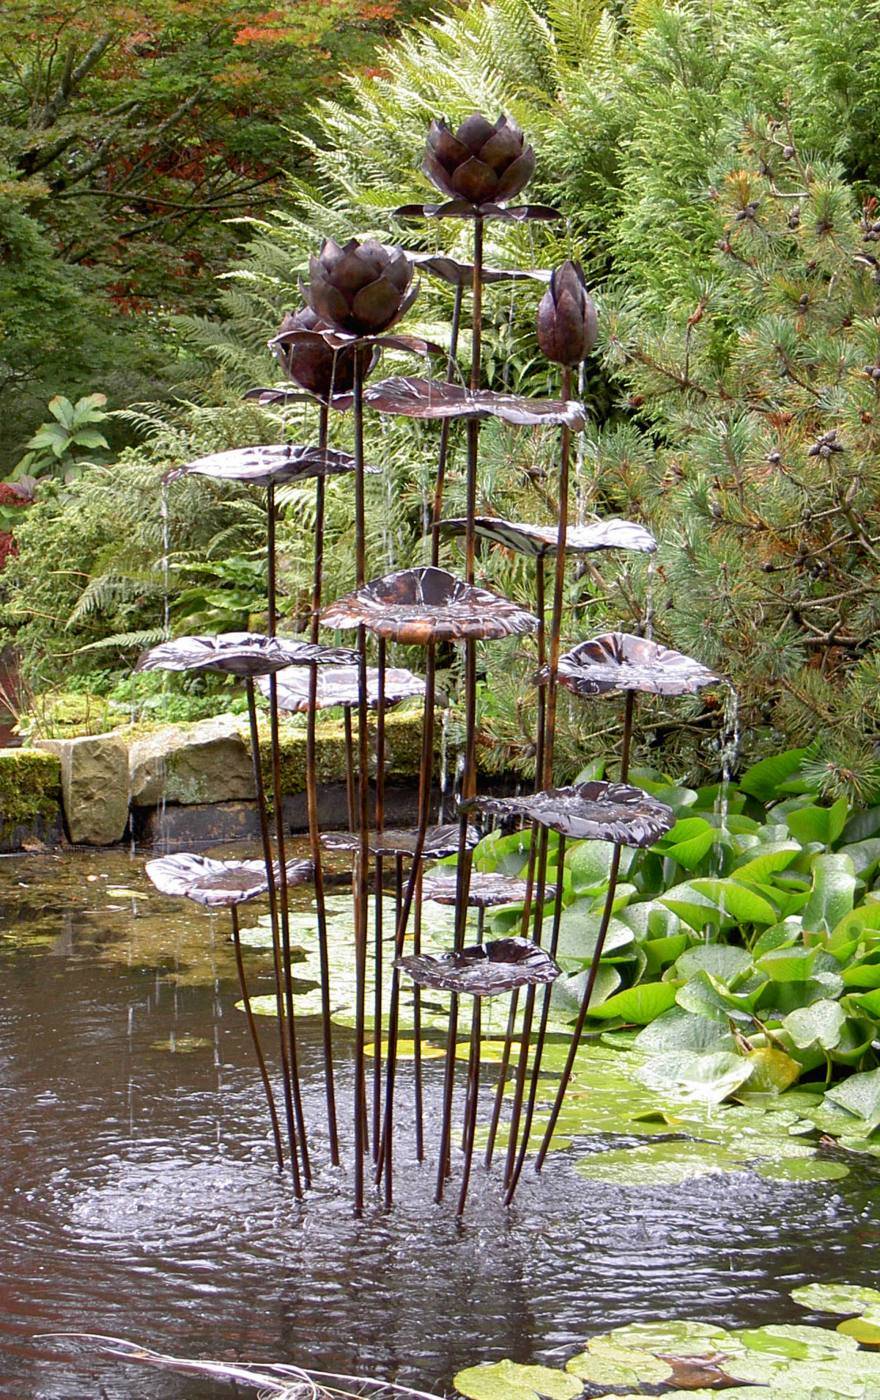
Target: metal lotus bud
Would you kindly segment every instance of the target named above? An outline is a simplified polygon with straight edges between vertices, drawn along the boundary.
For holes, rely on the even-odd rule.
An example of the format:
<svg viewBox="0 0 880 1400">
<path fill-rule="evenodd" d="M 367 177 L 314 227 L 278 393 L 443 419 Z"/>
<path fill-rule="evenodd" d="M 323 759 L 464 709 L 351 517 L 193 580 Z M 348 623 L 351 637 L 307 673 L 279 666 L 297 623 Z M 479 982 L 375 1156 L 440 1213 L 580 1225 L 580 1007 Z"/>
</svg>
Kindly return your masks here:
<svg viewBox="0 0 880 1400">
<path fill-rule="evenodd" d="M 272 344 L 273 351 L 286 376 L 308 393 L 325 402 L 332 396 L 349 394 L 353 389 L 355 360 L 359 356 L 364 379 L 374 365 L 379 353 L 370 346 L 337 350 L 327 344 L 321 333 L 333 328 L 307 305 L 296 312 L 286 314 Z"/>
<path fill-rule="evenodd" d="M 431 181 L 449 198 L 468 201 L 476 207 L 488 203 L 502 204 L 519 194 L 533 175 L 535 164 L 534 150 L 525 141 L 522 131 L 503 114 L 493 125 L 482 114 L 475 113 L 462 122 L 454 134 L 444 120 L 434 120 L 429 130 L 422 168 Z"/>
<path fill-rule="evenodd" d="M 540 302 L 537 319 L 537 338 L 542 351 L 549 360 L 568 366 L 580 363 L 595 346 L 598 332 L 596 308 L 586 289 L 582 268 L 577 262 L 568 260 L 553 272 L 548 290 Z"/>
<path fill-rule="evenodd" d="M 341 247 L 331 238 L 324 242 L 319 256 L 310 258 L 310 282 L 304 293 L 313 312 L 338 330 L 357 336 L 380 335 L 399 320 L 414 300 L 417 288 L 412 286 L 414 266 L 401 249 L 384 245 L 375 240 L 350 241 Z"/>
</svg>

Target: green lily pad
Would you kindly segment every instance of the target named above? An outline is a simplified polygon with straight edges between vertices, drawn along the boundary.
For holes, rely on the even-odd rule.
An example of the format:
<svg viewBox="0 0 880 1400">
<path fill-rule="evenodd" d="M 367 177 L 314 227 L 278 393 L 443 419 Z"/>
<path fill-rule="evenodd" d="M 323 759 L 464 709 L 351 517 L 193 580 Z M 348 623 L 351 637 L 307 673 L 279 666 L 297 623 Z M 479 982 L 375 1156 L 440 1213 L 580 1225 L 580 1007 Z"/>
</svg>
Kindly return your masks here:
<svg viewBox="0 0 880 1400">
<path fill-rule="evenodd" d="M 608 1337 L 591 1340 L 587 1350 L 569 1361 L 565 1367 L 568 1372 L 593 1385 L 608 1387 L 632 1386 L 642 1384 L 658 1384 L 669 1380 L 673 1374 L 672 1368 L 665 1362 L 653 1356 L 650 1352 L 623 1345 L 616 1345 Z"/>
<path fill-rule="evenodd" d="M 460 1371 L 452 1381 L 460 1394 L 470 1400 L 573 1400 L 582 1393 L 582 1386 L 572 1375 L 548 1367 L 533 1365 L 520 1365 L 507 1359 L 494 1364 L 476 1366 Z"/>
<path fill-rule="evenodd" d="M 791 1293 L 792 1299 L 800 1305 L 811 1310 L 847 1315 L 856 1315 L 880 1306 L 880 1291 L 874 1288 L 845 1284 L 825 1284 L 817 1283 L 795 1288 Z"/>
<path fill-rule="evenodd" d="M 669 1054 L 652 1057 L 637 1073 L 638 1079 L 648 1087 L 682 1097 L 707 1103 L 720 1103 L 748 1080 L 752 1073 L 752 1065 L 744 1058 L 728 1051 L 720 1051 L 708 1054 Z"/>
<path fill-rule="evenodd" d="M 847 1320 L 838 1324 L 837 1332 L 854 1339 L 863 1345 L 880 1346 L 880 1306 L 867 1307 L 859 1316 Z"/>
<path fill-rule="evenodd" d="M 591 1009 L 590 1015 L 595 1018 L 606 1019 L 619 1018 L 627 1022 L 646 1025 L 675 1004 L 676 987 L 670 983 L 655 982 L 637 985 L 610 996 L 602 1005 Z"/>
<path fill-rule="evenodd" d="M 849 1170 L 843 1163 L 811 1157 L 802 1159 L 792 1159 L 764 1162 L 756 1168 L 758 1174 L 768 1180 L 782 1182 L 812 1182 L 836 1180 L 848 1176 Z"/>
<path fill-rule="evenodd" d="M 857 1344 L 854 1339 L 819 1327 L 791 1324 L 770 1325 L 755 1329 L 744 1329 L 734 1334 L 748 1350 L 769 1353 L 773 1356 L 791 1360 L 814 1360 L 818 1361 L 836 1359 L 839 1353 L 856 1350 Z"/>
<path fill-rule="evenodd" d="M 837 1002 L 829 999 L 821 999 L 808 1006 L 797 1009 L 784 1018 L 783 1024 L 797 1047 L 803 1049 L 816 1045 L 824 1049 L 831 1049 L 838 1044 L 845 1019 L 845 1014 Z"/>
<path fill-rule="evenodd" d="M 743 1165 L 729 1150 L 714 1144 L 685 1140 L 672 1142 L 664 1141 L 631 1148 L 614 1149 L 587 1155 L 575 1163 L 575 1169 L 583 1178 L 625 1186 L 677 1185 L 697 1177 L 745 1169 Z"/>
<path fill-rule="evenodd" d="M 635 1045 L 638 1050 L 658 1054 L 690 1051 L 699 1054 L 718 1050 L 733 1051 L 736 1042 L 730 1031 L 720 1022 L 687 1011 L 676 1004 L 658 1017 L 636 1035 Z"/>
<path fill-rule="evenodd" d="M 862 1119 L 873 1127 L 880 1125 L 880 1069 L 853 1075 L 842 1083 L 827 1091 L 826 1098 L 855 1116 Z"/>
<path fill-rule="evenodd" d="M 594 1340 L 598 1342 L 606 1340 L 613 1345 L 634 1348 L 653 1353 L 668 1353 L 680 1356 L 702 1356 L 715 1351 L 728 1351 L 733 1335 L 719 1325 L 695 1321 L 672 1319 L 664 1319 L 655 1321 L 629 1324 L 615 1329 Z M 733 1342 L 733 1350 L 741 1350 L 741 1344 Z"/>
</svg>

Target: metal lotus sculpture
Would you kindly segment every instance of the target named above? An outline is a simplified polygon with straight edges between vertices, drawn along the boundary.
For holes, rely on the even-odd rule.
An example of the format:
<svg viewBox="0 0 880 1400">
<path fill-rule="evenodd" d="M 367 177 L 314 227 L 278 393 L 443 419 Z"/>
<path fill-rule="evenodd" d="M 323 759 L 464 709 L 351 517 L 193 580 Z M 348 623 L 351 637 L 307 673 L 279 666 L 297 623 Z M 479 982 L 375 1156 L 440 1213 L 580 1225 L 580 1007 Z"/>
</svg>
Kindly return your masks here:
<svg viewBox="0 0 880 1400">
<path fill-rule="evenodd" d="M 595 306 L 586 288 L 582 269 L 578 263 L 568 260 L 552 273 L 549 287 L 538 308 L 537 321 L 537 338 L 541 349 L 548 360 L 563 365 L 578 365 L 595 348 L 598 332 L 598 320 Z"/>
<path fill-rule="evenodd" d="M 477 797 L 467 804 L 470 809 L 507 818 L 524 817 L 558 832 L 568 838 L 607 841 L 635 847 L 652 845 L 674 825 L 675 818 L 672 809 L 636 787 L 626 784 L 598 781 L 591 781 L 575 785 L 540 791 L 530 796 L 507 798 Z"/>
<path fill-rule="evenodd" d="M 533 892 L 528 881 L 512 876 L 496 872 L 474 872 L 470 878 L 467 901 L 470 906 L 480 909 L 526 902 Z M 459 882 L 456 872 L 435 871 L 426 875 L 422 883 L 422 898 L 446 905 L 455 905 L 459 894 Z M 543 892 L 546 899 L 555 898 L 556 885 L 546 884 Z"/>
<path fill-rule="evenodd" d="M 185 897 L 207 908 L 227 908 L 256 899 L 267 893 L 269 885 L 265 863 L 259 860 L 224 861 L 197 854 L 180 853 L 147 862 L 144 871 L 159 892 L 172 897 Z M 285 874 L 288 887 L 310 881 L 313 875 L 313 867 L 310 861 L 291 861 L 286 864 Z M 280 871 L 276 863 L 274 870 L 275 884 L 279 883 Z"/>
<path fill-rule="evenodd" d="M 399 217 L 454 217 L 470 219 L 505 218 L 556 219 L 559 211 L 532 205 L 509 209 L 509 202 L 522 192 L 534 173 L 536 156 L 516 124 L 502 114 L 494 123 L 474 112 L 453 131 L 443 118 L 432 121 L 421 168 L 438 190 L 448 198 L 441 205 L 407 205 L 395 211 Z"/>
<path fill-rule="evenodd" d="M 292 713 L 307 713 L 312 706 L 321 709 L 336 707 L 352 708 L 358 705 L 360 693 L 359 669 L 354 665 L 321 667 L 317 676 L 317 684 L 313 694 L 312 677 L 301 667 L 291 667 L 276 673 L 278 704 L 282 710 Z M 425 680 L 403 668 L 386 668 L 368 667 L 367 672 L 367 705 L 376 709 L 380 703 L 386 708 L 392 708 L 407 699 L 425 697 Z M 267 696 L 271 686 L 266 678 L 260 678 L 257 685 Z"/>
<path fill-rule="evenodd" d="M 269 346 L 286 376 L 306 393 L 321 402 L 326 402 L 338 395 L 350 394 L 353 389 L 356 369 L 364 379 L 377 364 L 379 349 L 372 345 L 336 348 L 327 343 L 327 334 L 337 328 L 308 305 L 295 312 L 287 312 Z"/>
<path fill-rule="evenodd" d="M 569 528 L 566 533 L 565 550 L 571 554 L 585 554 L 611 549 L 619 549 L 653 554 L 657 547 L 655 538 L 645 527 L 634 522 L 611 518 L 607 520 Z M 473 519 L 473 528 L 477 536 L 530 558 L 537 559 L 555 555 L 558 545 L 558 530 L 556 526 L 516 522 L 492 516 L 478 516 Z M 439 534 L 451 538 L 467 534 L 468 522 L 464 517 L 451 517 L 438 522 Z"/>
<path fill-rule="evenodd" d="M 545 951 L 528 940 L 514 937 L 496 940 L 485 944 L 439 954 L 425 954 L 397 959 L 397 966 L 422 987 L 481 997 L 491 997 L 510 992 L 522 986 L 551 984 L 561 973 L 561 969 Z"/>
<path fill-rule="evenodd" d="M 585 641 L 560 657 L 558 671 L 559 683 L 574 693 L 585 697 L 608 696 L 633 691 L 671 697 L 695 694 L 707 685 L 720 683 L 721 677 L 694 659 L 645 638 L 619 632 L 613 632 Z"/>
<path fill-rule="evenodd" d="M 565 424 L 577 431 L 585 425 L 582 406 L 574 401 L 540 400 L 486 390 L 469 389 L 458 384 L 410 376 L 398 376 L 368 385 L 364 395 L 366 405 L 379 413 L 425 420 L 485 419 L 494 418 L 514 426 L 554 426 Z"/>
<path fill-rule="evenodd" d="M 406 255 L 417 266 L 455 288 L 471 286 L 475 264 L 461 261 L 445 253 L 419 252 L 407 250 Z M 550 274 L 540 269 L 511 269 L 482 267 L 481 272 L 483 283 L 489 285 L 504 283 L 549 282 Z"/>
<path fill-rule="evenodd" d="M 484 589 L 475 587 L 438 568 L 428 566 L 398 572 L 377 579 L 325 608 L 322 617 L 326 626 L 336 629 L 366 628 L 379 637 L 409 645 L 423 645 L 444 641 L 487 640 L 531 632 L 537 625 L 537 619 L 514 603 Z"/>
<path fill-rule="evenodd" d="M 357 660 L 353 652 L 340 648 L 328 648 L 296 640 L 251 633 L 232 632 L 223 634 L 188 636 L 161 643 L 142 654 L 135 667 L 135 671 L 213 671 L 245 678 L 267 675 L 293 665 L 351 665 Z"/>
<path fill-rule="evenodd" d="M 441 859 L 457 853 L 460 842 L 459 825 L 444 824 L 428 828 L 421 836 L 418 829 L 391 829 L 369 832 L 369 845 L 370 853 L 377 856 L 413 855 L 420 842 L 422 856 L 426 859 Z M 324 832 L 321 841 L 328 849 L 349 851 L 358 849 L 359 834 L 350 832 Z M 481 834 L 475 826 L 467 828 L 466 839 L 469 850 L 478 844 Z"/>
<path fill-rule="evenodd" d="M 350 454 L 335 449 L 281 444 L 268 446 L 252 446 L 208 455 L 168 472 L 164 479 L 169 483 L 187 476 L 198 475 L 217 480 L 266 487 L 315 478 L 352 473 L 356 464 Z"/>
<path fill-rule="evenodd" d="M 332 239 L 326 239 L 319 254 L 309 260 L 309 284 L 304 290 L 307 301 L 313 313 L 334 328 L 355 337 L 378 336 L 389 330 L 405 313 L 417 295 L 417 287 L 412 285 L 414 268 L 402 249 L 387 246 L 374 240 L 359 243 L 353 239 L 341 246 Z"/>
</svg>

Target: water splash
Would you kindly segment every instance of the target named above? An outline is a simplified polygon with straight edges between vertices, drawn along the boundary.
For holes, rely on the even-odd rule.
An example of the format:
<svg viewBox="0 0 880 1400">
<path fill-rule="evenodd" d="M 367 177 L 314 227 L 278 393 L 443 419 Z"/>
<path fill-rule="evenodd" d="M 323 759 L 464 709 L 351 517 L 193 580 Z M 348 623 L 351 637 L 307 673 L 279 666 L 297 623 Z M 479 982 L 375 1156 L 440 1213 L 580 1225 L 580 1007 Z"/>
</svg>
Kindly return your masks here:
<svg viewBox="0 0 880 1400">
<path fill-rule="evenodd" d="M 713 807 L 713 814 L 718 834 L 716 840 L 716 873 L 719 878 L 723 875 L 727 840 L 729 836 L 729 807 L 732 776 L 735 771 L 739 755 L 740 743 L 739 700 L 738 692 L 731 683 L 725 682 L 721 727 L 718 740 L 721 778 Z M 723 920 L 725 912 L 723 896 L 719 906 Z"/>
<path fill-rule="evenodd" d="M 447 704 L 443 709 L 441 725 L 440 782 L 440 792 L 438 822 L 442 824 L 446 819 L 447 798 L 449 794 L 449 730 L 451 715 L 451 707 Z"/>
<path fill-rule="evenodd" d="M 575 509 L 577 526 L 581 527 L 585 524 L 587 488 L 585 473 L 586 441 L 585 429 L 576 434 L 575 479 Z M 586 371 L 585 362 L 581 361 L 578 367 L 578 378 L 577 387 L 578 401 L 583 402 L 586 383 Z"/>
<path fill-rule="evenodd" d="M 162 556 L 161 560 L 163 597 L 163 636 L 166 641 L 170 639 L 170 525 L 169 492 L 168 483 L 163 480 L 161 490 L 161 502 L 160 506 L 162 529 Z"/>
</svg>

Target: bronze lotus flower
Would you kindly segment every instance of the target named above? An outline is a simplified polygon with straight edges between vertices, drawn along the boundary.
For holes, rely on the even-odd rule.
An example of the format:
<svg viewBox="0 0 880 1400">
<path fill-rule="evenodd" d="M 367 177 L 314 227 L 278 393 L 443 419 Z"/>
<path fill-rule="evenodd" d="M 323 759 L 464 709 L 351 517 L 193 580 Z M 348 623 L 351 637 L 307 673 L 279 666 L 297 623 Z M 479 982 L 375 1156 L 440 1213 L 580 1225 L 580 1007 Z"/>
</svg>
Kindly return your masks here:
<svg viewBox="0 0 880 1400">
<path fill-rule="evenodd" d="M 269 344 L 287 377 L 317 399 L 326 402 L 337 395 L 350 393 L 353 387 L 355 366 L 359 361 L 362 377 L 366 377 L 377 362 L 380 350 L 370 345 L 339 349 L 326 342 L 325 333 L 335 328 L 307 305 L 295 312 L 287 312 L 276 335 Z"/>
<path fill-rule="evenodd" d="M 493 124 L 479 113 L 473 113 L 453 133 L 444 120 L 434 120 L 430 125 L 422 168 L 434 185 L 451 200 L 461 199 L 477 207 L 489 203 L 503 203 L 513 198 L 523 190 L 534 173 L 535 159 L 533 148 L 525 143 L 522 131 L 504 115 Z"/>
<path fill-rule="evenodd" d="M 380 832 L 369 832 L 369 849 L 371 854 L 379 856 L 413 855 L 417 844 L 417 829 L 387 829 Z M 440 860 L 459 851 L 459 824 L 446 824 L 428 828 L 423 847 L 423 858 Z M 360 837 L 358 832 L 324 832 L 321 837 L 322 844 L 329 850 L 358 850 L 360 843 Z M 468 827 L 466 835 L 466 849 L 472 849 L 480 840 L 480 831 L 475 827 Z"/>
<path fill-rule="evenodd" d="M 473 390 L 457 384 L 411 376 L 396 376 L 366 387 L 364 398 L 365 404 L 380 413 L 426 420 L 495 418 L 515 426 L 555 426 L 564 423 L 576 431 L 583 428 L 585 421 L 584 406 L 575 401 L 542 400 L 484 390 Z M 335 406 L 347 408 L 349 400 L 342 399 Z"/>
<path fill-rule="evenodd" d="M 409 975 L 418 986 L 478 997 L 489 997 L 506 993 L 528 985 L 546 985 L 552 983 L 561 973 L 559 966 L 544 950 L 529 940 L 513 936 L 466 948 L 458 952 L 449 951 L 438 955 L 424 954 L 397 958 L 395 966 Z"/>
<path fill-rule="evenodd" d="M 301 641 L 249 633 L 232 632 L 224 634 L 182 637 L 157 645 L 139 657 L 135 671 L 167 670 L 172 671 L 192 671 L 211 670 L 242 677 L 251 677 L 270 674 L 292 665 L 328 664 L 353 665 L 357 660 L 356 654 L 346 649 L 324 647 Z"/>
<path fill-rule="evenodd" d="M 329 448 L 323 451 L 317 447 L 281 444 L 234 449 L 205 456 L 166 473 L 164 480 L 170 482 L 189 475 L 202 475 L 213 479 L 260 486 L 278 485 L 311 478 L 343 474 L 354 470 L 354 459 L 350 454 Z M 366 468 L 375 473 L 378 469 Z"/>
<path fill-rule="evenodd" d="M 497 798 L 479 796 L 462 803 L 463 807 L 508 818 L 520 817 L 536 822 L 570 838 L 608 841 L 623 845 L 639 847 L 652 845 L 674 825 L 675 818 L 671 808 L 628 784 L 591 781 L 572 786 L 545 790 L 525 797 Z"/>
<path fill-rule="evenodd" d="M 353 707 L 359 703 L 358 667 L 342 666 L 319 670 L 317 678 L 316 708 Z M 311 677 L 303 668 L 295 667 L 276 673 L 278 703 L 281 710 L 297 713 L 310 709 Z M 425 681 L 408 670 L 400 668 L 389 668 L 385 671 L 384 698 L 386 707 L 390 708 L 411 697 L 422 697 L 425 693 Z M 373 708 L 379 707 L 379 670 L 370 666 L 367 670 L 367 704 Z M 262 691 L 268 695 L 270 687 L 267 679 L 263 678 L 258 683 Z"/>
<path fill-rule="evenodd" d="M 310 259 L 310 283 L 303 291 L 314 314 L 340 331 L 352 336 L 365 337 L 381 335 L 397 322 L 413 302 L 418 289 L 412 285 L 414 267 L 401 249 L 387 246 L 371 239 L 360 243 L 353 239 L 341 247 L 331 238 L 323 243 L 320 254 Z"/>
<path fill-rule="evenodd" d="M 396 572 L 373 581 L 328 606 L 322 613 L 322 621 L 328 627 L 342 629 L 364 626 L 377 636 L 411 645 L 423 645 L 439 641 L 487 640 L 535 631 L 538 619 L 510 601 L 483 589 L 468 584 L 444 570 L 428 566 Z"/>
<path fill-rule="evenodd" d="M 566 538 L 566 553 L 577 554 L 615 548 L 648 553 L 656 552 L 656 540 L 646 528 L 633 522 L 613 518 L 582 526 L 568 526 Z M 479 536 L 528 557 L 537 558 L 555 554 L 558 542 L 558 526 L 521 523 L 488 516 L 477 516 L 474 521 L 475 532 Z M 459 517 L 439 521 L 439 534 L 449 537 L 466 535 L 467 518 Z"/>
<path fill-rule="evenodd" d="M 145 866 L 146 873 L 155 887 L 163 894 L 171 896 L 184 896 L 206 908 L 226 908 L 250 901 L 268 892 L 269 884 L 265 863 L 261 861 L 222 861 L 195 854 L 177 854 L 150 861 Z M 314 869 L 310 861 L 294 861 L 286 864 L 285 870 L 287 886 L 299 885 L 313 879 Z M 280 868 L 276 862 L 274 869 L 276 885 L 280 877 Z"/>
<path fill-rule="evenodd" d="M 537 338 L 544 355 L 553 362 L 570 366 L 579 364 L 595 346 L 598 332 L 597 316 L 595 306 L 587 291 L 582 270 L 577 262 L 568 260 L 553 272 L 548 290 L 540 302 L 537 317 Z"/>
<path fill-rule="evenodd" d="M 559 658 L 558 681 L 574 693 L 584 696 L 608 696 L 627 691 L 636 691 L 667 696 L 694 694 L 706 685 L 719 682 L 721 678 L 702 664 L 683 654 L 646 639 L 625 633 L 614 632 L 583 642 Z"/>
<path fill-rule="evenodd" d="M 529 892 L 528 882 L 513 876 L 492 872 L 472 872 L 469 880 L 468 905 L 478 908 L 489 908 L 495 906 L 524 902 Z M 446 905 L 454 905 L 457 899 L 458 881 L 456 872 L 438 870 L 424 877 L 421 897 Z M 548 884 L 545 888 L 545 899 L 549 900 L 555 897 L 556 886 Z"/>
</svg>

